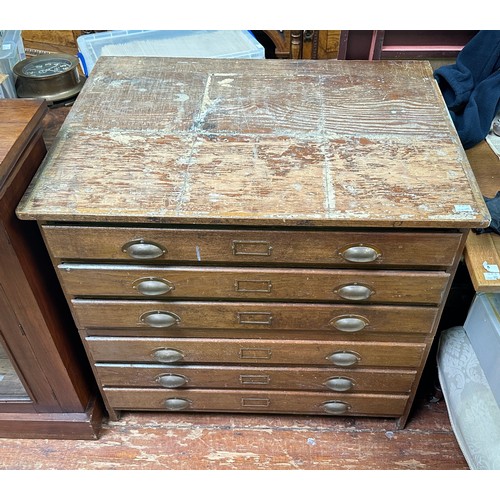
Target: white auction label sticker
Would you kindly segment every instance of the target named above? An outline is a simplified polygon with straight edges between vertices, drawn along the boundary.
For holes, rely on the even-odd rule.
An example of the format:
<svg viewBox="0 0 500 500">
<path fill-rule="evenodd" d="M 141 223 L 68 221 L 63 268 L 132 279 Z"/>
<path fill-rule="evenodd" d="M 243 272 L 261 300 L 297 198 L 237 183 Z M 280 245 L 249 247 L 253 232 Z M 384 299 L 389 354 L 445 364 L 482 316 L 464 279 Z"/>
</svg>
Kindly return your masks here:
<svg viewBox="0 0 500 500">
<path fill-rule="evenodd" d="M 500 273 L 496 272 L 485 272 L 484 275 L 485 280 L 489 281 L 500 280 Z"/>
<path fill-rule="evenodd" d="M 462 205 L 455 205 L 454 207 L 456 212 L 473 212 L 472 206 L 464 204 Z"/>
<path fill-rule="evenodd" d="M 500 271 L 499 266 L 495 264 L 490 264 L 486 261 L 484 261 L 482 265 L 485 270 L 490 273 L 499 273 Z"/>
</svg>

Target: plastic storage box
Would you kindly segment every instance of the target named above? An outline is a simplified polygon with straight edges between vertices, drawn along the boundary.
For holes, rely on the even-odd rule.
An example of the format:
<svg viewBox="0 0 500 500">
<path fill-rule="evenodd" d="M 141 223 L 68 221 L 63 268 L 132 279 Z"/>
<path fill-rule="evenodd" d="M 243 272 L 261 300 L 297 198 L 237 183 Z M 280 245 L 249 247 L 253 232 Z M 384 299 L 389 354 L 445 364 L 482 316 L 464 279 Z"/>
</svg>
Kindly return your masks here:
<svg viewBox="0 0 500 500">
<path fill-rule="evenodd" d="M 228 30 L 190 31 L 161 31 L 130 30 L 126 31 L 110 31 L 94 34 L 79 36 L 77 41 L 82 68 L 86 76 L 91 72 L 99 56 L 144 56 L 179 57 L 214 58 L 257 59 L 265 59 L 264 47 L 259 43 L 249 31 Z"/>
<path fill-rule="evenodd" d="M 475 297 L 464 325 L 465 330 L 494 395 L 498 405 L 500 406 L 500 293 L 478 293 Z"/>
<path fill-rule="evenodd" d="M 12 71 L 13 66 L 18 62 L 26 58 L 24 46 L 22 39 L 20 30 L 0 30 L 0 73 L 8 76 L 2 84 L 0 88 L 0 97 L 7 98 L 16 98 L 17 96 L 15 88 L 15 78 Z"/>
</svg>

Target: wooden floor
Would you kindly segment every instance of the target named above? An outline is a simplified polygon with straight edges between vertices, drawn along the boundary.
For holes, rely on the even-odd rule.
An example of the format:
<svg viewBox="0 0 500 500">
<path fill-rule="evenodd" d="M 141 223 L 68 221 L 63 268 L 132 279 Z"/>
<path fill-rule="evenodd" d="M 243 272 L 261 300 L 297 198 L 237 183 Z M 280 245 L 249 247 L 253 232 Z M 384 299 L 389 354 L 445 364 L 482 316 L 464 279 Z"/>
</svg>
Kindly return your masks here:
<svg viewBox="0 0 500 500">
<path fill-rule="evenodd" d="M 460 470 L 469 469 L 451 429 L 445 401 L 431 402 L 436 379 L 431 366 L 436 363 L 430 358 L 431 370 L 422 384 L 406 429 L 396 431 L 394 419 L 327 417 L 270 416 L 219 414 L 123 413 L 118 422 L 105 422 L 99 440 L 93 441 L 0 439 L 0 469 L 5 470 L 261 470 Z M 69 108 L 51 109 L 46 119 L 45 139 L 49 148 Z"/>
<path fill-rule="evenodd" d="M 392 419 L 324 417 L 271 416 L 207 414 L 125 413 L 119 421 L 105 423 L 99 440 L 92 441 L 0 439 L 0 469 L 5 470 L 288 470 L 459 470 L 468 468 L 450 426 L 445 402 L 430 403 L 423 400 L 416 402 L 413 415 L 404 430 L 396 430 Z"/>
</svg>

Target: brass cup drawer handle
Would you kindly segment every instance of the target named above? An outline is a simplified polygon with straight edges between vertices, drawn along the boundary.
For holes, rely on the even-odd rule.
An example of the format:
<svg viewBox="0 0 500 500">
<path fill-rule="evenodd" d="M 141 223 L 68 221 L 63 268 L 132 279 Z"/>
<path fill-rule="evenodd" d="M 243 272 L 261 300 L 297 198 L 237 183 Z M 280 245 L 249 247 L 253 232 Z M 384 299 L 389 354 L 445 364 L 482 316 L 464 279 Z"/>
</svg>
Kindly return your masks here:
<svg viewBox="0 0 500 500">
<path fill-rule="evenodd" d="M 336 293 L 342 298 L 347 300 L 358 301 L 365 300 L 369 298 L 374 292 L 369 286 L 353 283 L 351 284 L 344 285 L 333 291 Z"/>
<path fill-rule="evenodd" d="M 172 374 L 164 374 L 157 377 L 156 380 L 159 385 L 165 388 L 175 388 L 183 386 L 188 383 L 188 379 L 182 375 Z"/>
<path fill-rule="evenodd" d="M 325 381 L 325 386 L 329 389 L 335 391 L 341 392 L 345 392 L 350 390 L 354 387 L 354 383 L 351 379 L 344 377 L 333 377 Z"/>
<path fill-rule="evenodd" d="M 154 259 L 160 257 L 166 253 L 166 249 L 165 249 L 160 245 L 156 243 L 143 240 L 137 240 L 126 243 L 122 248 L 122 251 L 127 254 L 130 258 L 141 260 Z"/>
<path fill-rule="evenodd" d="M 175 349 L 169 348 L 161 348 L 156 350 L 152 353 L 152 357 L 153 357 L 155 361 L 163 363 L 173 363 L 178 362 L 183 360 L 185 356 L 181 351 Z"/>
<path fill-rule="evenodd" d="M 180 318 L 173 313 L 165 311 L 150 311 L 145 313 L 140 316 L 140 322 L 144 323 L 150 327 L 157 328 L 168 328 L 174 326 L 180 322 Z"/>
<path fill-rule="evenodd" d="M 345 367 L 352 366 L 356 364 L 361 360 L 361 356 L 357 353 L 352 351 L 339 351 L 333 353 L 326 358 L 336 366 Z"/>
<path fill-rule="evenodd" d="M 373 262 L 379 259 L 382 255 L 380 251 L 374 247 L 370 246 L 366 246 L 362 244 L 356 245 L 349 245 L 343 248 L 339 251 L 339 255 L 344 259 L 349 262 L 356 263 L 368 263 Z"/>
<path fill-rule="evenodd" d="M 190 400 L 182 398 L 169 398 L 164 401 L 164 406 L 167 410 L 174 411 L 180 411 L 189 408 L 192 404 Z"/>
<path fill-rule="evenodd" d="M 323 407 L 325 412 L 329 414 L 338 415 L 344 414 L 350 410 L 351 408 L 352 407 L 348 404 L 344 402 L 340 401 L 330 401 L 323 403 Z"/>
<path fill-rule="evenodd" d="M 164 295 L 175 289 L 175 287 L 170 281 L 159 278 L 151 277 L 147 277 L 145 278 L 141 278 L 137 280 L 132 284 L 133 288 L 143 295 L 150 296 Z"/>
<path fill-rule="evenodd" d="M 343 332 L 352 333 L 357 332 L 362 330 L 369 325 L 369 321 L 365 317 L 354 315 L 347 315 L 334 318 L 330 321 L 330 325 L 336 329 Z"/>
</svg>

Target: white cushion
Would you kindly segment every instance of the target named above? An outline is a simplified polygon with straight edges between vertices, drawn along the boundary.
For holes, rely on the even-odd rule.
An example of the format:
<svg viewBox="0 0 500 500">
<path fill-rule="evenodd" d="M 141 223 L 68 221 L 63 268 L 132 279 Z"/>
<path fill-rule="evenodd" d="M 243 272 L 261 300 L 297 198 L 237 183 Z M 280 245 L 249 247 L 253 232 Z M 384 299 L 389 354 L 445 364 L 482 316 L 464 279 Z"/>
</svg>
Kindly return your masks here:
<svg viewBox="0 0 500 500">
<path fill-rule="evenodd" d="M 461 449 L 468 464 L 471 469 L 500 470 L 500 410 L 465 331 L 462 327 L 454 327 L 441 332 L 437 356 L 438 374 L 441 386 L 448 409 L 451 425 Z"/>
</svg>

